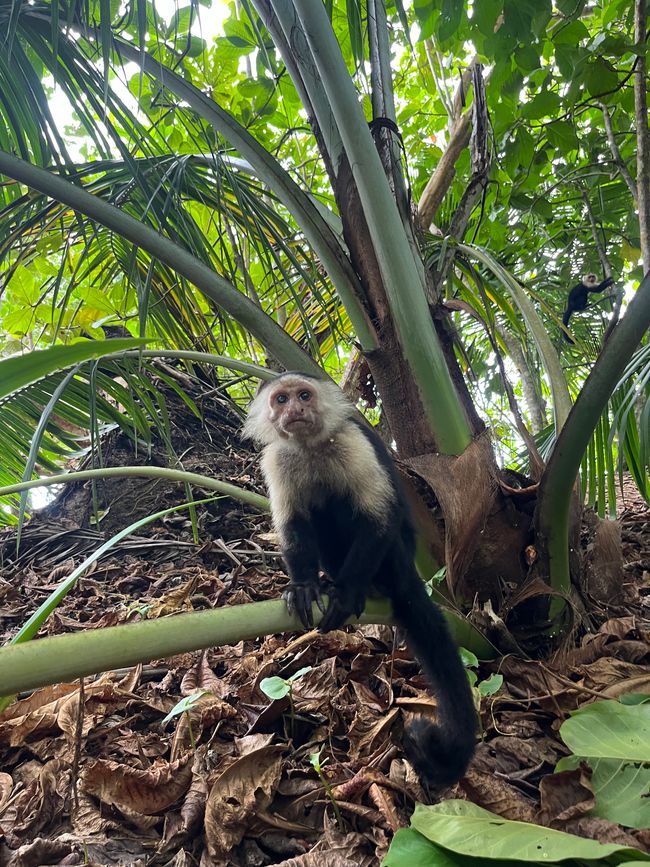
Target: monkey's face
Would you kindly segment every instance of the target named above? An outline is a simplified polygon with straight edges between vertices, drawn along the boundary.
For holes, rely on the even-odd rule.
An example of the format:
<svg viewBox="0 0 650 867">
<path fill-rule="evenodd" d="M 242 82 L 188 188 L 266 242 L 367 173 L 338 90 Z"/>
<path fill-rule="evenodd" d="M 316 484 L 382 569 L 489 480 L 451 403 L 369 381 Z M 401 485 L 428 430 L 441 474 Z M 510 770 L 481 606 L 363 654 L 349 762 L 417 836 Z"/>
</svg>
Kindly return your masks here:
<svg viewBox="0 0 650 867">
<path fill-rule="evenodd" d="M 282 438 L 310 439 L 319 434 L 323 427 L 323 420 L 319 405 L 318 393 L 314 383 L 307 379 L 287 378 L 281 380 L 271 388 L 268 397 L 269 419 Z"/>
<path fill-rule="evenodd" d="M 596 274 L 590 273 L 584 276 L 582 281 L 585 286 L 591 287 L 596 285 L 598 281 Z"/>
</svg>

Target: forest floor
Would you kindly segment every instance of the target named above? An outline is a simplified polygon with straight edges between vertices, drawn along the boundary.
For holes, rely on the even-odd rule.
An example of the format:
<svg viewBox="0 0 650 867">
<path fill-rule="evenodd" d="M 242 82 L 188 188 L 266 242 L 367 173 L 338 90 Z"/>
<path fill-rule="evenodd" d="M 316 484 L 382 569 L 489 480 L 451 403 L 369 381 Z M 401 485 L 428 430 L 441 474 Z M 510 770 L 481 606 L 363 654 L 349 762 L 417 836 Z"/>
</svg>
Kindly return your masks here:
<svg viewBox="0 0 650 867">
<path fill-rule="evenodd" d="M 22 696 L 0 716 L 0 863 L 10 867 L 57 864 L 263 867 L 369 867 L 380 863 L 396 830 L 405 826 L 422 793 L 400 747 L 401 725 L 410 713 L 431 711 L 434 705 L 418 667 L 389 626 L 371 626 L 327 633 L 284 634 L 154 661 L 146 665 L 40 689 Z M 624 562 L 623 596 L 606 610 L 594 610 L 576 632 L 576 640 L 551 662 L 508 655 L 479 668 L 480 681 L 497 671 L 505 678 L 499 692 L 481 700 L 482 740 L 468 773 L 446 796 L 470 801 L 505 818 L 531 822 L 650 852 L 650 830 L 634 830 L 592 815 L 593 795 L 585 769 L 552 774 L 557 761 L 570 753 L 558 735 L 559 726 L 577 706 L 629 692 L 650 694 L 650 513 L 627 483 L 621 513 Z M 277 598 L 286 582 L 265 518 L 223 499 L 198 511 L 199 544 L 195 544 L 188 511 L 170 515 L 119 543 L 84 576 L 51 617 L 41 635 L 86 630 L 192 610 Z M 178 501 L 178 490 L 121 481 L 98 491 L 104 508 L 100 531 L 92 526 L 89 488 L 71 488 L 26 526 L 18 555 L 14 529 L 0 533 L 0 641 L 6 642 L 65 575 L 107 537 L 139 516 Z M 253 455 L 225 438 L 218 418 L 207 441 L 199 442 L 188 428 L 177 422 L 177 435 L 195 446 L 184 458 L 184 468 L 257 487 Z M 260 688 L 261 679 L 276 675 L 286 678 L 302 669 L 289 698 L 271 701 Z M 116 437 L 106 463 L 130 463 L 123 437 Z M 191 711 L 161 722 L 181 699 L 199 692 Z M 320 777 L 309 757 L 320 752 Z"/>
</svg>

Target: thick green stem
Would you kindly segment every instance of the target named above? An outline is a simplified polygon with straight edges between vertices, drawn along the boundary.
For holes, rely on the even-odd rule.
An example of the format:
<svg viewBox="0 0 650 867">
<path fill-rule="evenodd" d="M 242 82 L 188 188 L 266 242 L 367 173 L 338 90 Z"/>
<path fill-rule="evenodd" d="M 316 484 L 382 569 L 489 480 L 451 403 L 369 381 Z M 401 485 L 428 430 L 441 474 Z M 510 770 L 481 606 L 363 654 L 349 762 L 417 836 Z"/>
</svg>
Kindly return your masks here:
<svg viewBox="0 0 650 867">
<path fill-rule="evenodd" d="M 583 456 L 610 397 L 639 343 L 650 327 L 650 272 L 644 278 L 622 319 L 618 322 L 588 378 L 556 442 L 540 484 L 536 521 L 539 547 L 546 548 L 549 564 L 551 587 L 567 595 L 570 590 L 569 551 L 569 513 L 573 488 Z M 557 613 L 564 603 L 556 598 L 551 605 L 551 613 Z"/>
<path fill-rule="evenodd" d="M 300 631 L 302 627 L 296 617 L 287 613 L 286 604 L 280 599 L 185 614 L 137 623 L 46 638 L 0 649 L 0 694 L 9 695 L 53 683 L 68 682 L 82 676 L 129 666 L 204 648 L 235 643 L 241 640 L 288 631 Z M 482 659 L 494 656 L 493 648 L 462 618 L 450 613 L 450 624 L 456 639 Z M 391 622 L 390 604 L 385 600 L 369 600 L 360 619 L 350 621 L 363 624 Z M 314 605 L 314 621 L 317 626 L 322 615 Z"/>
<path fill-rule="evenodd" d="M 37 487 L 71 483 L 93 479 L 99 480 L 118 477 L 135 477 L 158 478 L 173 482 L 192 485 L 217 492 L 234 498 L 262 511 L 268 511 L 269 505 L 267 498 L 229 483 L 201 475 L 169 468 L 150 466 L 121 466 L 65 473 L 14 484 L 0 488 L 0 497 Z"/>
<path fill-rule="evenodd" d="M 470 427 L 452 380 L 430 314 L 425 295 L 421 262 L 416 262 L 360 104 L 358 95 L 348 71 L 324 4 L 310 0 L 293 0 L 312 55 L 326 91 L 360 197 L 402 348 L 409 365 L 417 376 L 422 404 L 441 452 L 456 455 L 462 453 L 471 440 Z"/>
</svg>

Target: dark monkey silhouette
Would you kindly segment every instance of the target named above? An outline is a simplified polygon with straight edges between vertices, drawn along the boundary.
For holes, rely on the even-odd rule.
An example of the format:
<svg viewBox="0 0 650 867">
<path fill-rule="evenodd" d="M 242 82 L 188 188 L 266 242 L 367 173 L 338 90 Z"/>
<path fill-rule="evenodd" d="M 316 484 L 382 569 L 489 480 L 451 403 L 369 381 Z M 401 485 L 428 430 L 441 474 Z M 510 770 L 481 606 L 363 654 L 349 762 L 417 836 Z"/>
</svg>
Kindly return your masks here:
<svg viewBox="0 0 650 867">
<path fill-rule="evenodd" d="M 599 283 L 596 275 L 592 273 L 583 276 L 580 282 L 571 288 L 568 296 L 566 308 L 563 315 L 563 324 L 567 326 L 573 313 L 585 310 L 588 305 L 588 298 L 589 294 L 596 294 L 601 292 L 613 284 L 613 277 L 608 277 Z M 569 336 L 564 333 L 565 340 L 573 342 Z"/>
</svg>

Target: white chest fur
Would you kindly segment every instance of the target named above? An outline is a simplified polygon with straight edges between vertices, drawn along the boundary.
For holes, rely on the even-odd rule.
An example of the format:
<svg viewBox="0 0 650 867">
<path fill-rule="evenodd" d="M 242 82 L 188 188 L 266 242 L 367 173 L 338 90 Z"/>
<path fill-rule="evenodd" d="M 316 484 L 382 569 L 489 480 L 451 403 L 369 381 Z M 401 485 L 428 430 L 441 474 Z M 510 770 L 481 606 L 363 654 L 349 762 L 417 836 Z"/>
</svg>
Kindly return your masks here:
<svg viewBox="0 0 650 867">
<path fill-rule="evenodd" d="M 294 514 L 304 514 L 330 492 L 350 497 L 358 509 L 382 522 L 389 510 L 389 505 L 394 493 L 389 475 L 378 461 L 372 445 L 356 425 L 349 424 L 313 448 L 307 448 L 291 440 L 273 443 L 264 450 L 262 466 L 271 499 L 273 514 L 278 531 Z"/>
</svg>

